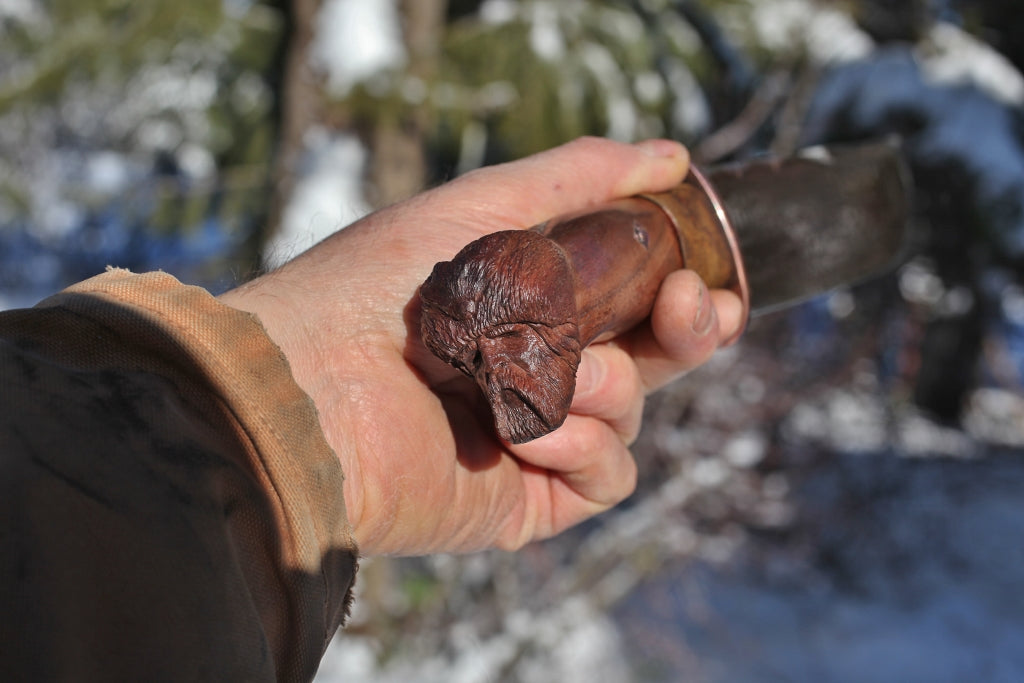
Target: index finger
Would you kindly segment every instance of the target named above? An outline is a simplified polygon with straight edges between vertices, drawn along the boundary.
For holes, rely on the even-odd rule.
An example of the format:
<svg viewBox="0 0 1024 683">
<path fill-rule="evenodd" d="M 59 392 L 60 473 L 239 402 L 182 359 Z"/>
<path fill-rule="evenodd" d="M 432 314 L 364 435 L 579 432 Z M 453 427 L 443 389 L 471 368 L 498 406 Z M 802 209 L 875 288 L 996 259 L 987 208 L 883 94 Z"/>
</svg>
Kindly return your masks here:
<svg viewBox="0 0 1024 683">
<path fill-rule="evenodd" d="M 642 193 L 667 190 L 681 182 L 689 169 L 689 154 L 684 146 L 671 140 L 659 139 L 627 144 L 594 137 L 583 137 L 555 148 L 515 161 L 475 170 L 435 190 L 436 198 L 443 202 L 461 200 L 471 197 L 486 197 L 485 203 L 475 199 L 481 218 L 503 228 L 529 227 L 563 213 L 584 209 L 603 202 Z"/>
</svg>

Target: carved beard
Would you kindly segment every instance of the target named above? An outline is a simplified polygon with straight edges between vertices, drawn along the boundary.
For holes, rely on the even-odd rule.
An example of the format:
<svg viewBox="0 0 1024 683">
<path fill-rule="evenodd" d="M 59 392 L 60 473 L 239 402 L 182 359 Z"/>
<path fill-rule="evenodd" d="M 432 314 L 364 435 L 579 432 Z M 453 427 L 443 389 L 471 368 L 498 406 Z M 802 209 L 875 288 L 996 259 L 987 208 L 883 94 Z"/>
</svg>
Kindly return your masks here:
<svg viewBox="0 0 1024 683">
<path fill-rule="evenodd" d="M 422 338 L 434 354 L 475 379 L 490 401 L 499 436 L 513 443 L 522 443 L 554 430 L 565 420 L 572 399 L 581 350 L 571 270 L 564 253 L 555 242 L 532 231 L 511 230 L 468 244 L 454 261 L 438 263 L 419 291 L 422 303 Z"/>
</svg>

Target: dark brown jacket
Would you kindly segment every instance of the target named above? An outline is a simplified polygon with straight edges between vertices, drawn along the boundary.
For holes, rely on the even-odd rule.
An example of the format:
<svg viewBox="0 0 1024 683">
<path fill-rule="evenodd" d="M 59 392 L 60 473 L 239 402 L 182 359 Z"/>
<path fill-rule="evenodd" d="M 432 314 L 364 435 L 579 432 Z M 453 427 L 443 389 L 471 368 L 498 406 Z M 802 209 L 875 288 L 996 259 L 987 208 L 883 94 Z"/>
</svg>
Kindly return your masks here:
<svg viewBox="0 0 1024 683">
<path fill-rule="evenodd" d="M 47 299 L 34 308 L 0 313 L 0 676 L 3 680 L 294 681 L 312 679 L 322 654 L 345 615 L 356 570 L 357 553 L 345 512 L 340 463 L 324 439 L 313 403 L 294 382 L 287 363 L 254 316 L 224 306 L 202 289 L 184 286 L 167 274 L 112 270 Z"/>
</svg>

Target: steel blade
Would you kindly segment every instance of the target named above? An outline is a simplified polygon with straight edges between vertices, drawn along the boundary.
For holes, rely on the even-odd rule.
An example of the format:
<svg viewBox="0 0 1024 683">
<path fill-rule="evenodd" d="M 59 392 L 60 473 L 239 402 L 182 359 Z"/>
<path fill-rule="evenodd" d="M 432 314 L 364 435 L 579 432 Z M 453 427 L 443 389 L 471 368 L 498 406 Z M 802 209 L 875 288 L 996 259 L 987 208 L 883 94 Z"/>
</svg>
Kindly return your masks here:
<svg viewBox="0 0 1024 683">
<path fill-rule="evenodd" d="M 709 168 L 704 172 L 727 215 L 739 247 L 749 289 L 751 313 L 761 313 L 798 302 L 844 285 L 858 282 L 891 268 L 903 257 L 907 241 L 911 193 L 909 175 L 899 149 L 887 142 L 853 147 L 813 147 L 785 160 L 768 160 Z"/>
</svg>

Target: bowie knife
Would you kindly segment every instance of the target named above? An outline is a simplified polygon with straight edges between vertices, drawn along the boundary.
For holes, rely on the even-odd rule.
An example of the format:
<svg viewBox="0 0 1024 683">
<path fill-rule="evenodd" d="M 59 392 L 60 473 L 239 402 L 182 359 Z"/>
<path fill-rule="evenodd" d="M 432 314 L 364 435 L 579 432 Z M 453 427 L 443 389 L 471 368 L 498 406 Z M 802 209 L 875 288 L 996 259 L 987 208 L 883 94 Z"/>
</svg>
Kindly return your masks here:
<svg viewBox="0 0 1024 683">
<path fill-rule="evenodd" d="M 910 189 L 907 170 L 896 146 L 880 143 L 852 147 L 810 148 L 784 160 L 768 159 L 701 170 L 693 168 L 683 183 L 669 191 L 619 200 L 581 213 L 555 218 L 528 230 L 509 230 L 490 234 L 466 246 L 450 261 L 438 263 L 420 289 L 422 339 L 434 354 L 476 380 L 490 404 L 499 436 L 513 443 L 529 441 L 557 429 L 568 414 L 583 347 L 629 330 L 648 316 L 661 281 L 672 271 L 686 267 L 697 272 L 709 287 L 732 289 L 743 302 L 744 325 L 751 314 L 780 308 L 887 270 L 900 258 L 906 241 Z"/>
</svg>

